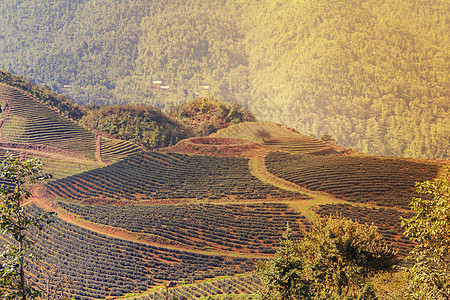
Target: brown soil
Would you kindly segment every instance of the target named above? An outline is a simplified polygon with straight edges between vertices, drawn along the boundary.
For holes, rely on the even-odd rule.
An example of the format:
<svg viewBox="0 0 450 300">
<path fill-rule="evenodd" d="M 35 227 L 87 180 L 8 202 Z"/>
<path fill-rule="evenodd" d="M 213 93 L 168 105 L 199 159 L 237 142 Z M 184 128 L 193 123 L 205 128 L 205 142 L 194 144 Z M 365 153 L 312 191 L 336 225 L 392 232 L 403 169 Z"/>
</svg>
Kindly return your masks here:
<svg viewBox="0 0 450 300">
<path fill-rule="evenodd" d="M 183 140 L 173 147 L 166 148 L 159 150 L 162 152 L 173 152 L 185 154 L 230 157 L 243 157 L 247 156 L 251 153 L 265 149 L 262 145 L 242 139 L 226 138 L 205 137 L 203 138 L 192 138 Z"/>
<path fill-rule="evenodd" d="M 34 151 L 46 153 L 55 153 L 77 158 L 84 158 L 86 157 L 81 154 L 75 153 L 65 150 L 62 149 L 49 146 L 40 144 L 19 143 L 13 142 L 0 142 L 0 148 L 16 149 Z"/>
</svg>

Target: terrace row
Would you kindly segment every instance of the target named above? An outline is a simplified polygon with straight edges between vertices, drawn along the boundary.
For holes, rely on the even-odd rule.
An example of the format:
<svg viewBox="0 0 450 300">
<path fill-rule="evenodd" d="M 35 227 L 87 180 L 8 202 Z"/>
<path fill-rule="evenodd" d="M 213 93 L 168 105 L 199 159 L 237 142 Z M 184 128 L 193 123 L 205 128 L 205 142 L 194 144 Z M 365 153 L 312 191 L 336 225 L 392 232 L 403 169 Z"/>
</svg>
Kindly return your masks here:
<svg viewBox="0 0 450 300">
<path fill-rule="evenodd" d="M 193 198 L 202 199 L 219 199 L 233 197 L 240 199 L 256 199 L 297 197 L 301 198 L 306 196 L 299 193 L 288 192 L 262 182 L 250 173 L 247 159 L 230 157 L 194 156 L 173 153 L 169 154 L 154 152 L 141 152 L 109 166 L 55 181 L 47 185 L 48 192 L 55 196 L 80 200 L 92 198 L 107 198 L 137 200 Z"/>
<path fill-rule="evenodd" d="M 83 206 L 72 204 L 67 204 L 60 202 L 61 207 L 70 212 L 96 223 L 118 227 L 134 232 L 146 233 L 165 238 L 185 245 L 199 247 L 210 247 L 232 251 L 247 252 L 274 253 L 287 224 L 291 227 L 294 233 L 293 239 L 298 239 L 302 237 L 302 230 L 308 229 L 311 225 L 304 216 L 290 209 L 286 204 L 278 203 L 264 203 L 241 205 L 223 205 L 203 204 L 181 205 L 151 205 L 140 206 L 136 205 L 120 206 L 107 205 Z"/>
<path fill-rule="evenodd" d="M 419 197 L 415 190 L 415 183 L 427 180 L 431 180 L 437 176 L 440 166 L 436 164 L 420 162 L 405 159 L 385 158 L 366 156 L 324 156 L 294 155 L 272 151 L 266 158 L 266 164 L 269 171 L 277 176 L 312 190 L 324 191 L 349 201 L 364 203 L 372 203 L 384 206 L 396 206 L 404 208 L 409 208 L 412 197 Z"/>
<path fill-rule="evenodd" d="M 57 266 L 61 271 L 61 275 L 67 277 L 73 284 L 69 286 L 72 295 L 77 299 L 103 298 L 107 296 L 118 296 L 132 292 L 142 292 L 158 283 L 162 283 L 171 280 L 181 281 L 196 280 L 202 280 L 215 277 L 243 273 L 253 270 L 254 260 L 222 256 L 206 255 L 143 245 L 114 238 L 107 237 L 65 222 L 61 220 L 57 222 L 46 226 L 39 236 L 33 236 L 39 241 L 36 247 L 36 255 L 46 263 Z M 36 265 L 31 263 L 28 267 L 40 281 L 44 277 L 37 269 Z M 42 213 L 38 208 L 33 207 L 28 211 L 35 215 Z"/>
</svg>

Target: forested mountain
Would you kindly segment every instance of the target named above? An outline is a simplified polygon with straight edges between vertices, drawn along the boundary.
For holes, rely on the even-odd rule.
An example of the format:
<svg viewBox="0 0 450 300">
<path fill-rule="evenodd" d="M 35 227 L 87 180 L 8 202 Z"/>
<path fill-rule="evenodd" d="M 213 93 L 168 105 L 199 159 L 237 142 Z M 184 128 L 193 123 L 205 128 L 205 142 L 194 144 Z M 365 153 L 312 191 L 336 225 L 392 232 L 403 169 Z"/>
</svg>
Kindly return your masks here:
<svg viewBox="0 0 450 300">
<path fill-rule="evenodd" d="M 327 133 L 336 138 L 341 145 L 374 154 L 436 158 L 449 158 L 450 115 L 449 110 L 449 33 L 448 13 L 450 6 L 447 0 L 368 0 L 364 1 L 350 0 L 271 0 L 249 1 L 213 0 L 208 2 L 197 0 L 182 1 L 108 0 L 5 0 L 0 3 L 0 67 L 31 78 L 71 97 L 79 103 L 146 103 L 162 108 L 201 96 L 213 94 L 220 100 L 235 101 L 249 108 L 258 119 L 275 121 L 294 127 L 302 133 L 320 136 Z"/>
</svg>

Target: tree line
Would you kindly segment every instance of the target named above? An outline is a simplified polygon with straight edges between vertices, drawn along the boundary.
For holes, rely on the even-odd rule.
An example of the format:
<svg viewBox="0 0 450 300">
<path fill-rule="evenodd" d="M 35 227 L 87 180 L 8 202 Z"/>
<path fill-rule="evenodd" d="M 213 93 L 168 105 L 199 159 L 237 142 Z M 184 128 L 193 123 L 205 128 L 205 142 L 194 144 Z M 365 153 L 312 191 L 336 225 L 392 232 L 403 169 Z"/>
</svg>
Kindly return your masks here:
<svg viewBox="0 0 450 300">
<path fill-rule="evenodd" d="M 48 85 L 52 90 L 65 93 L 78 103 L 103 104 L 145 103 L 162 109 L 200 97 L 214 95 L 218 100 L 234 101 L 250 109 L 257 118 L 286 124 L 306 134 L 321 136 L 328 133 L 343 146 L 371 154 L 446 159 L 448 155 L 450 125 L 448 109 L 448 24 L 444 13 L 450 9 L 448 1 L 438 0 L 412 2 L 407 0 L 327 1 L 262 0 L 256 5 L 251 1 L 216 0 L 205 3 L 199 0 L 180 1 L 106 0 L 70 0 L 63 3 L 53 0 L 25 0 L 20 2 L 9 0 L 0 2 L 0 52 L 2 56 L 0 66 Z"/>
</svg>

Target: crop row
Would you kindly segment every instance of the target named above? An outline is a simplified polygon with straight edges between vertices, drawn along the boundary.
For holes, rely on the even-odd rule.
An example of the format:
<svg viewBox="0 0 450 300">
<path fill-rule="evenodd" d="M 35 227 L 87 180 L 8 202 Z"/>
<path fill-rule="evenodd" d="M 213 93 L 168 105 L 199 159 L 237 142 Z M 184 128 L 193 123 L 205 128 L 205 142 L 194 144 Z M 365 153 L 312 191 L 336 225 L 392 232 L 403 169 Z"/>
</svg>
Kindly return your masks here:
<svg viewBox="0 0 450 300">
<path fill-rule="evenodd" d="M 320 216 L 338 215 L 367 224 L 373 224 L 377 226 L 382 236 L 396 248 L 397 248 L 401 256 L 406 256 L 412 248 L 413 245 L 406 236 L 403 235 L 404 230 L 401 226 L 401 217 L 408 218 L 412 217 L 414 213 L 401 213 L 394 209 L 376 208 L 364 207 L 347 204 L 328 204 L 324 205 L 320 205 L 316 211 Z"/>
<path fill-rule="evenodd" d="M 100 151 L 101 159 L 106 162 L 114 162 L 125 157 L 142 151 L 142 149 L 135 144 L 129 141 L 125 141 L 113 139 L 103 138 L 102 136 L 101 141 L 101 149 Z"/>
<path fill-rule="evenodd" d="M 365 203 L 373 203 L 385 206 L 399 206 L 407 209 L 412 198 L 420 196 L 415 192 L 415 183 L 435 178 L 439 170 L 439 166 L 435 164 L 418 162 L 405 159 L 382 158 L 367 156 L 305 156 L 271 152 L 266 159 L 267 169 L 272 173 L 284 179 L 313 190 L 328 192 L 349 201 Z"/>
<path fill-rule="evenodd" d="M 71 120 L 64 117 L 28 94 L 15 88 L 0 85 L 0 99 L 5 105 L 9 105 L 10 112 L 6 123 L 3 130 L 5 139 L 9 141 L 23 143 L 41 144 L 76 152 L 93 157 L 95 150 L 95 142 L 94 135 Z"/>
<path fill-rule="evenodd" d="M 105 205 L 83 206 L 72 204 L 67 204 L 60 202 L 59 204 L 66 210 L 93 222 L 122 228 L 134 232 L 146 233 L 172 240 L 185 245 L 200 247 L 211 247 L 234 251 L 243 251 L 269 253 L 274 253 L 288 222 L 294 233 L 294 238 L 300 238 L 302 230 L 309 228 L 310 224 L 305 217 L 290 209 L 286 204 L 278 203 L 263 203 L 242 205 L 234 204 L 225 205 L 199 204 L 168 206 L 170 205 L 135 205 L 121 206 Z"/>
<path fill-rule="evenodd" d="M 195 253 L 150 246 L 107 237 L 60 220 L 58 222 L 48 225 L 37 239 L 39 241 L 36 247 L 37 255 L 45 262 L 59 267 L 62 275 L 67 277 L 73 283 L 69 288 L 75 299 L 103 298 L 107 296 L 118 296 L 132 292 L 142 292 L 158 283 L 162 283 L 171 280 L 181 281 L 192 280 L 202 280 L 215 277 L 243 273 L 253 270 L 254 261 L 249 259 L 199 254 Z M 31 270 L 38 278 L 42 278 L 34 265 L 30 264 Z M 40 213 L 39 209 L 32 207 L 29 212 L 36 214 Z"/>
<path fill-rule="evenodd" d="M 283 198 L 296 196 L 303 198 L 302 194 L 284 191 L 260 181 L 249 172 L 248 159 L 229 157 L 194 156 L 173 153 L 167 154 L 155 152 L 141 152 L 109 166 L 79 174 L 53 182 L 47 185 L 48 191 L 55 196 L 80 200 L 99 197 L 110 198 L 119 198 L 131 200 L 148 199 L 172 199 L 183 198 L 218 199 L 232 197 L 239 199 L 264 199 L 268 197 L 278 197 Z"/>
<path fill-rule="evenodd" d="M 173 299 L 172 297 L 179 299 L 187 299 L 185 300 L 197 299 L 203 297 L 215 296 L 214 299 L 220 299 L 216 296 L 221 295 L 226 296 L 247 294 L 250 295 L 257 293 L 261 287 L 261 283 L 257 275 L 248 275 L 246 276 L 236 276 L 231 278 L 217 279 L 196 284 L 179 286 L 169 289 L 169 299 Z M 166 289 L 162 289 L 159 291 L 155 291 L 148 294 L 134 299 L 138 300 L 166 300 Z"/>
<path fill-rule="evenodd" d="M 298 133 L 291 129 L 272 122 L 247 122 L 234 125 L 221 130 L 213 135 L 217 137 L 228 137 L 245 139 L 254 141 L 275 150 L 279 150 L 302 154 L 311 154 L 324 151 L 331 151 L 332 147 L 327 143 L 309 136 Z"/>
</svg>

